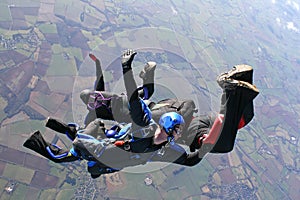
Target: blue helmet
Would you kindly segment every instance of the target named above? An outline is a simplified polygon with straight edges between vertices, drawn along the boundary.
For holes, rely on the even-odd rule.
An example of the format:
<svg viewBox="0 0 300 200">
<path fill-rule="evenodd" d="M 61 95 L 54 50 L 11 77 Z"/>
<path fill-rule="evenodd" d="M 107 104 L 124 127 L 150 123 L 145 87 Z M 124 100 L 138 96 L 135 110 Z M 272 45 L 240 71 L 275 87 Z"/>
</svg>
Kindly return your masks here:
<svg viewBox="0 0 300 200">
<path fill-rule="evenodd" d="M 171 135 L 174 130 L 176 125 L 183 125 L 185 123 L 183 117 L 179 114 L 175 112 L 169 112 L 164 114 L 160 117 L 159 124 L 161 126 L 162 126 L 168 135 Z"/>
</svg>

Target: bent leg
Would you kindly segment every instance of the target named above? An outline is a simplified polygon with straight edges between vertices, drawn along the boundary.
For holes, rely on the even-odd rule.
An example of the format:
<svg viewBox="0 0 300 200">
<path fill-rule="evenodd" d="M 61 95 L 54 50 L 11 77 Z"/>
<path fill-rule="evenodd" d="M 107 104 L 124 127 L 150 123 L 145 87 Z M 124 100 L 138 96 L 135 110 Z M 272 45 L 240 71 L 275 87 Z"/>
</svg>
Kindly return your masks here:
<svg viewBox="0 0 300 200">
<path fill-rule="evenodd" d="M 226 90 L 222 96 L 221 109 L 220 114 L 224 114 L 224 118 L 223 125 L 219 138 L 212 151 L 210 152 L 217 153 L 223 153 L 231 151 L 233 148 L 238 128 L 239 123 L 248 105 L 252 103 L 254 98 L 258 95 L 258 91 L 253 85 L 244 82 L 246 85 L 240 86 L 233 90 Z"/>
<path fill-rule="evenodd" d="M 94 110 L 89 110 L 89 111 L 84 120 L 84 123 L 85 127 L 90 123 L 97 118 L 96 111 Z"/>
<path fill-rule="evenodd" d="M 96 79 L 94 87 L 94 90 L 99 91 L 105 91 L 104 77 L 103 74 L 101 66 L 99 59 L 94 56 L 96 55 L 90 54 L 89 53 L 90 58 L 94 61 L 95 61 L 96 69 Z"/>
<path fill-rule="evenodd" d="M 221 79 L 232 79 L 240 81 L 249 82 L 247 83 L 253 84 L 253 70 L 252 66 L 244 64 L 234 65 L 233 67 L 230 71 L 223 73 L 218 77 L 219 81 Z M 239 128 L 241 128 L 245 126 L 251 121 L 254 116 L 253 102 L 250 102 L 245 108 L 245 109 L 240 122 L 239 124 Z"/>
<path fill-rule="evenodd" d="M 65 134 L 67 135 L 69 139 L 73 141 L 75 139 L 77 131 L 76 128 L 77 128 L 75 124 L 67 124 L 62 122 L 62 121 L 49 117 L 48 118 L 46 123 L 46 127 L 47 127 L 55 131 L 60 133 Z"/>
<path fill-rule="evenodd" d="M 139 77 L 143 79 L 143 83 L 142 90 L 140 90 L 140 97 L 145 100 L 150 98 L 153 95 L 154 91 L 154 78 L 156 66 L 156 63 L 151 61 L 149 63 L 148 61 L 144 67 L 144 69 L 140 72 Z"/>
</svg>

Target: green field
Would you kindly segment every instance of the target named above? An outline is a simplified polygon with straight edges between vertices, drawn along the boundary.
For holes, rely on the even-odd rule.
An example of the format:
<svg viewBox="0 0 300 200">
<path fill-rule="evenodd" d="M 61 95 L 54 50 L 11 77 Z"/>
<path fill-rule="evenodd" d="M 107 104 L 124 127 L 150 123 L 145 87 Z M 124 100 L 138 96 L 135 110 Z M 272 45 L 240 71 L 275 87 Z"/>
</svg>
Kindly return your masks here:
<svg viewBox="0 0 300 200">
<path fill-rule="evenodd" d="M 45 128 L 44 123 L 43 121 L 35 120 L 21 120 L 11 125 L 10 129 L 10 133 L 13 134 L 21 134 L 28 133 L 28 134 L 35 130 L 41 130 L 39 131 L 44 132 Z"/>
<path fill-rule="evenodd" d="M 42 190 L 40 195 L 39 198 L 40 199 L 47 200 L 51 200 L 56 199 L 57 194 L 57 190 L 55 189 L 48 189 L 46 190 Z"/>
<path fill-rule="evenodd" d="M 25 197 L 24 193 L 25 195 L 28 188 L 28 186 L 24 184 L 19 184 L 21 183 L 17 184 L 15 189 L 11 196 L 11 199 L 24 200 L 22 199 L 27 200 L 26 195 Z"/>
<path fill-rule="evenodd" d="M 77 72 L 75 60 L 73 59 L 68 59 L 61 54 L 54 54 L 52 57 L 49 69 L 48 68 L 47 75 L 50 76 L 74 76 L 76 73 Z"/>
<path fill-rule="evenodd" d="M 0 21 L 12 21 L 11 13 L 7 3 L 2 1 L 0 3 Z"/>
<path fill-rule="evenodd" d="M 9 178 L 13 180 L 17 180 L 23 183 L 30 184 L 30 183 L 35 171 L 34 170 L 23 167 L 16 165 L 10 164 L 6 164 L 6 166 L 3 173 L 4 176 Z"/>
<path fill-rule="evenodd" d="M 115 190 L 112 195 L 117 197 L 118 196 L 121 194 L 124 194 L 124 192 L 126 193 L 126 197 L 124 196 L 126 198 L 133 198 L 137 196 L 150 196 L 154 199 L 159 199 L 159 194 L 156 192 L 154 187 L 152 186 L 146 186 L 144 183 L 144 179 L 147 178 L 143 175 L 145 174 L 140 174 L 124 173 L 125 179 L 126 180 L 130 180 L 131 184 L 121 185 L 119 189 Z"/>
<path fill-rule="evenodd" d="M 67 190 L 69 189 L 63 189 L 65 190 L 61 190 L 57 195 L 55 199 L 58 200 L 69 200 L 74 199 L 74 197 L 75 189 L 71 189 Z"/>
</svg>

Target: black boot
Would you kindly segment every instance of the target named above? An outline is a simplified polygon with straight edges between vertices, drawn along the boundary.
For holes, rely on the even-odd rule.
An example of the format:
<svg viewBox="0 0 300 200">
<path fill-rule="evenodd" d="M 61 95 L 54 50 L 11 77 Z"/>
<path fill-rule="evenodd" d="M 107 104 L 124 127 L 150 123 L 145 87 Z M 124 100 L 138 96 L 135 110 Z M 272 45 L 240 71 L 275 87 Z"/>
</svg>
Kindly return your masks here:
<svg viewBox="0 0 300 200">
<path fill-rule="evenodd" d="M 65 150 L 57 146 L 58 145 L 51 144 L 48 142 L 46 142 L 39 131 L 35 131 L 24 143 L 23 146 L 30 149 L 43 156 L 56 163 L 71 162 L 78 160 L 79 158 L 70 154 L 68 150 Z"/>
<path fill-rule="evenodd" d="M 46 154 L 45 148 L 50 144 L 46 142 L 42 136 L 40 132 L 41 131 L 36 131 L 24 142 L 23 146 L 32 150 L 46 157 L 48 157 L 44 155 Z"/>
<path fill-rule="evenodd" d="M 75 139 L 77 131 L 76 128 L 76 126 L 66 124 L 56 119 L 49 117 L 48 118 L 46 123 L 46 127 L 47 127 L 57 132 L 65 134 L 73 141 Z"/>
<path fill-rule="evenodd" d="M 46 149 L 46 147 L 50 147 L 53 152 L 57 153 L 61 150 L 58 148 L 57 148 L 44 140 L 43 136 L 41 135 L 40 131 L 36 131 L 24 142 L 23 146 L 34 151 L 39 154 L 55 162 L 56 162 L 56 160 L 52 158 L 49 154 Z"/>
</svg>

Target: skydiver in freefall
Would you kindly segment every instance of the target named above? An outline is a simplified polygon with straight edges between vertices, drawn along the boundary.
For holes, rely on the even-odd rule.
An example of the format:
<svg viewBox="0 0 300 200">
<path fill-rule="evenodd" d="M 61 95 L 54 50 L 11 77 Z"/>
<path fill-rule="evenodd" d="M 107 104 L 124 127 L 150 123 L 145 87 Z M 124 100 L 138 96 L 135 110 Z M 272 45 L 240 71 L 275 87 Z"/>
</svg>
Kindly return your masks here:
<svg viewBox="0 0 300 200">
<path fill-rule="evenodd" d="M 105 85 L 103 73 L 99 59 L 95 55 L 90 53 L 89 56 L 95 62 L 96 68 L 96 79 L 93 90 L 86 89 L 81 92 L 80 97 L 87 107 L 88 113 L 85 119 L 85 126 L 97 118 L 100 118 L 104 120 L 113 120 L 122 123 L 126 123 L 131 122 L 131 118 L 129 117 L 128 100 L 125 93 L 119 94 L 109 92 L 105 91 Z M 147 106 L 151 109 L 152 117 L 157 123 L 161 115 L 167 112 L 177 112 L 183 116 L 187 127 L 194 114 L 197 110 L 194 101 L 189 99 L 179 100 L 176 98 L 169 98 L 161 100 L 157 102 L 150 101 L 149 98 L 154 94 L 154 79 L 156 66 L 155 62 L 151 61 L 146 63 L 143 69 L 139 74 L 139 77 L 143 79 L 143 86 L 138 88 L 139 97 L 147 101 Z M 73 124 L 70 126 L 55 118 L 49 117 L 45 126 L 61 133 L 72 132 L 77 131 Z"/>
<path fill-rule="evenodd" d="M 114 120 L 120 122 L 130 122 L 127 98 L 125 93 L 119 94 L 109 92 L 105 90 L 105 85 L 103 73 L 100 61 L 95 55 L 90 53 L 89 56 L 95 63 L 96 67 L 96 80 L 94 86 L 94 90 L 85 89 L 81 92 L 80 97 L 82 101 L 86 104 L 89 111 L 88 115 L 86 116 L 85 123 L 86 125 L 95 119 L 98 118 L 109 120 Z M 139 77 L 143 79 L 143 85 L 139 89 L 139 96 L 145 100 L 149 99 L 153 95 L 154 89 L 154 79 L 156 66 L 156 62 L 150 61 L 145 64 L 143 70 L 139 73 Z"/>
<path fill-rule="evenodd" d="M 55 162 L 68 162 L 80 159 L 88 160 L 88 170 L 94 179 L 104 173 L 109 173 L 120 170 L 125 167 L 138 165 L 153 161 L 171 162 L 183 165 L 192 166 L 200 162 L 203 157 L 209 152 L 218 153 L 223 153 L 232 151 L 238 128 L 241 128 L 251 120 L 245 118 L 248 114 L 247 108 L 252 104 L 254 99 L 259 93 L 256 87 L 251 84 L 253 70 L 250 66 L 244 65 L 237 66 L 230 71 L 219 76 L 217 81 L 223 90 L 220 112 L 213 116 L 200 116 L 193 119 L 186 133 L 182 133 L 182 126 L 184 123 L 182 116 L 173 112 L 162 115 L 158 124 L 151 119 L 151 113 L 148 107 L 138 95 L 137 87 L 132 74 L 131 63 L 135 54 L 131 51 L 127 51 L 123 56 L 122 63 L 124 79 L 128 99 L 130 106 L 130 115 L 132 120 L 132 124 L 126 125 L 120 130 L 116 132 L 116 137 L 111 140 L 107 139 L 97 140 L 92 136 L 95 132 L 92 125 L 79 133 L 77 132 L 70 136 L 73 141 L 73 148 L 66 150 L 61 149 L 45 141 L 39 131 L 35 132 L 23 145 L 41 154 Z M 190 146 L 192 153 L 188 153 L 180 146 L 175 143 L 177 139 L 185 135 L 193 140 Z M 98 119 L 92 123 L 99 124 L 104 135 L 107 130 L 99 119 Z"/>
</svg>

